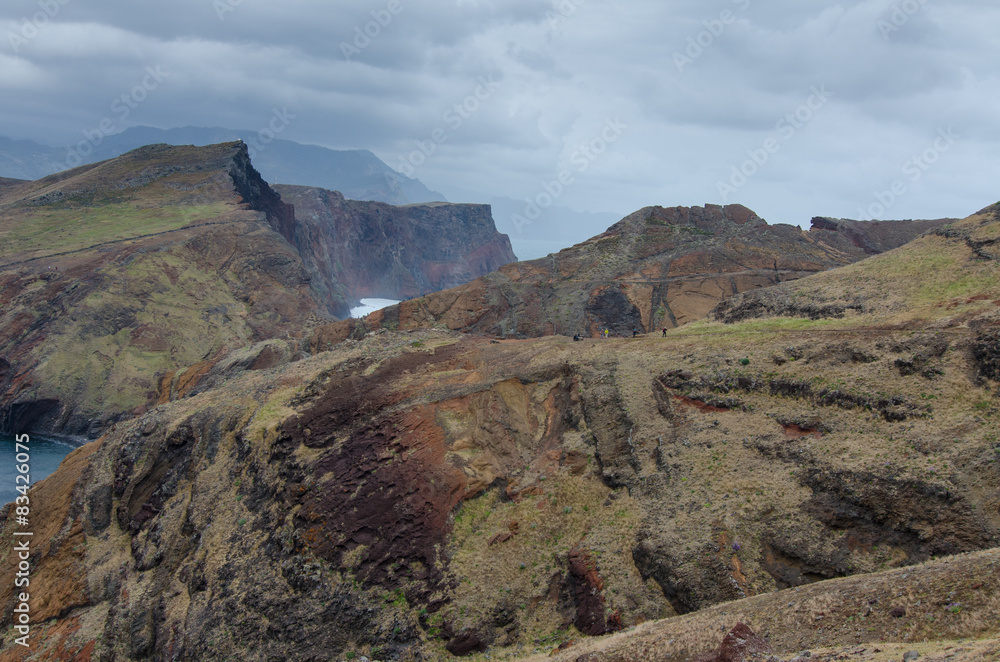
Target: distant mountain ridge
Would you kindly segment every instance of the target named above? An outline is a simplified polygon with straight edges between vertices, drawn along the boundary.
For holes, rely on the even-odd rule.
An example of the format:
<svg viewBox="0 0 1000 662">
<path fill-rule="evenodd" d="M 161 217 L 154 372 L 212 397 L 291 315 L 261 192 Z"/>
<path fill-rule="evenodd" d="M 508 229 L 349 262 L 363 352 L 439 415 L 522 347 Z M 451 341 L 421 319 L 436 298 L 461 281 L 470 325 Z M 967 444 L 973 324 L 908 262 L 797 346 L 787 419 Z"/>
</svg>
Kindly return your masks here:
<svg viewBox="0 0 1000 662">
<path fill-rule="evenodd" d="M 35 180 L 62 170 L 58 165 L 60 149 L 28 140 L 16 140 L 0 135 L 0 179 L 11 180 Z"/>
<path fill-rule="evenodd" d="M 74 167 L 114 158 L 137 148 L 151 144 L 190 145 L 204 146 L 242 139 L 248 146 L 255 166 L 267 182 L 320 187 L 340 191 L 348 199 L 377 201 L 397 205 L 425 202 L 447 201 L 445 196 L 429 189 L 418 180 L 409 178 L 395 171 L 368 150 L 335 150 L 315 145 L 308 145 L 264 135 L 260 132 L 213 127 L 190 127 L 163 129 L 140 126 L 92 141 L 87 149 L 46 146 L 30 140 L 15 140 L 0 136 L 0 177 L 34 180 Z"/>
</svg>

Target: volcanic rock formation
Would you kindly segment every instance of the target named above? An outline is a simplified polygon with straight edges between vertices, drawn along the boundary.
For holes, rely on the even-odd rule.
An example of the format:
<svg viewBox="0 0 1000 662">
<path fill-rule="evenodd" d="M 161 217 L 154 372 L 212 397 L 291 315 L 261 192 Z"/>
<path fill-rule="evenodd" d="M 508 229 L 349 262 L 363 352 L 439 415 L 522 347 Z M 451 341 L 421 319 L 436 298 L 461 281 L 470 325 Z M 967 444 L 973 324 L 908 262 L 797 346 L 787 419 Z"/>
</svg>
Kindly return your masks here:
<svg viewBox="0 0 1000 662">
<path fill-rule="evenodd" d="M 312 271 L 319 271 L 323 265 L 332 265 L 337 279 L 354 298 L 373 297 L 405 299 L 460 285 L 516 260 L 507 237 L 497 232 L 488 205 L 434 203 L 396 207 L 382 203 L 347 200 L 340 193 L 317 188 L 281 185 L 275 187 L 285 201 L 293 204 L 301 230 L 295 242 L 307 264 L 316 266 Z"/>
<path fill-rule="evenodd" d="M 929 228 L 944 225 L 948 220 L 912 222 L 822 222 L 808 232 L 787 224 L 770 225 L 743 205 L 697 207 L 648 207 L 633 213 L 598 236 L 546 258 L 510 264 L 465 285 L 379 311 L 362 321 L 352 320 L 323 329 L 317 338 L 323 344 L 349 337 L 360 337 L 376 327 L 408 329 L 439 325 L 455 330 L 521 338 L 555 334 L 597 337 L 606 328 L 615 336 L 671 328 L 702 318 L 720 302 L 736 294 L 774 285 L 853 262 L 872 254 L 900 246 Z"/>
</svg>

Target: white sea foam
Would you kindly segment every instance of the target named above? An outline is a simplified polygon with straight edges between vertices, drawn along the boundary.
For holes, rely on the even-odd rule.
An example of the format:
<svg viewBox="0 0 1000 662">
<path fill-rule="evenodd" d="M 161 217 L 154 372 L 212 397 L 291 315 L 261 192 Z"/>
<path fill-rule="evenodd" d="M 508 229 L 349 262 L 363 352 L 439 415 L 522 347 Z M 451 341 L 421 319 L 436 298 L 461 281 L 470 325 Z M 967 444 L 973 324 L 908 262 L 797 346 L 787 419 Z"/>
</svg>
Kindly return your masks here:
<svg viewBox="0 0 1000 662">
<path fill-rule="evenodd" d="M 400 302 L 396 300 L 383 299 L 379 298 L 368 298 L 360 300 L 361 305 L 351 309 L 351 318 L 359 318 L 386 307 Z"/>
</svg>

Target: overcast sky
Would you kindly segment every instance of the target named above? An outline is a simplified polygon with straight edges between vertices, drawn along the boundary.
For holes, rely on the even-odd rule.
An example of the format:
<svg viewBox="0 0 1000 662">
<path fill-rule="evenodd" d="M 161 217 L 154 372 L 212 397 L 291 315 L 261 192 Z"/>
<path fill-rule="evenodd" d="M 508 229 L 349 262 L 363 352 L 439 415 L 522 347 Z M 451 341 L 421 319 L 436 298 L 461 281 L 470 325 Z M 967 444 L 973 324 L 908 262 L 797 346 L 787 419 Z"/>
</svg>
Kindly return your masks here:
<svg viewBox="0 0 1000 662">
<path fill-rule="evenodd" d="M 485 201 L 496 195 L 623 215 L 641 207 L 741 202 L 771 221 L 807 225 L 812 216 L 903 218 L 962 217 L 1000 199 L 1000 80 L 1000 8 L 995 0 L 630 0 L 336 0 L 3 0 L 0 14 L 0 134 L 65 146 L 98 139 L 101 128 L 203 126 L 279 131 L 279 137 L 336 148 L 364 148 L 455 201 Z"/>
</svg>

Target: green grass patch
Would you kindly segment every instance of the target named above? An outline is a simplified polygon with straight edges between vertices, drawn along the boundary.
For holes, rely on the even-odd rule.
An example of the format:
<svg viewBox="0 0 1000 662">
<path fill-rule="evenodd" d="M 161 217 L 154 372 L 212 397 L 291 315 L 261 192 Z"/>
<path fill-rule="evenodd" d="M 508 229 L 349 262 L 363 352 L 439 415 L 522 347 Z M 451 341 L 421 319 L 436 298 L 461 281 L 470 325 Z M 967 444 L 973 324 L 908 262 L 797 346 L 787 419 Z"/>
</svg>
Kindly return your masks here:
<svg viewBox="0 0 1000 662">
<path fill-rule="evenodd" d="M 17 210 L 16 216 L 0 219 L 2 244 L 0 258 L 8 259 L 14 256 L 37 257 L 83 249 L 99 244 L 179 229 L 188 225 L 211 220 L 232 211 L 233 207 L 223 202 L 202 205 L 153 207 L 133 201 L 93 207 L 47 207 Z"/>
<path fill-rule="evenodd" d="M 76 319 L 64 319 L 57 333 L 50 334 L 44 346 L 38 374 L 42 382 L 59 386 L 61 393 L 76 393 L 80 405 L 93 411 L 128 411 L 147 402 L 147 392 L 156 389 L 155 375 L 193 365 L 225 343 L 231 347 L 249 345 L 252 335 L 244 320 L 246 306 L 236 300 L 213 271 L 203 271 L 181 257 L 163 252 L 139 256 L 127 265 L 115 265 L 104 271 L 109 287 L 86 296 L 78 305 Z M 165 340 L 164 351 L 153 351 L 131 337 L 132 331 L 146 325 Z"/>
<path fill-rule="evenodd" d="M 807 318 L 775 317 L 777 318 L 758 319 L 730 324 L 724 324 L 720 322 L 701 320 L 668 331 L 668 337 L 680 337 L 709 335 L 742 336 L 752 336 L 782 333 L 792 331 L 803 331 L 824 330 L 850 327 L 855 323 L 852 318 L 811 320 Z"/>
</svg>

